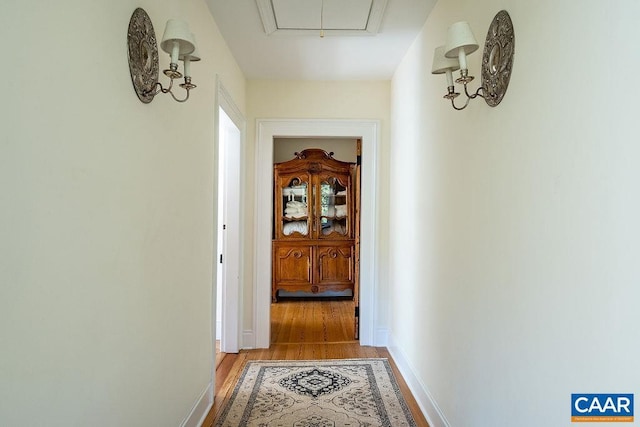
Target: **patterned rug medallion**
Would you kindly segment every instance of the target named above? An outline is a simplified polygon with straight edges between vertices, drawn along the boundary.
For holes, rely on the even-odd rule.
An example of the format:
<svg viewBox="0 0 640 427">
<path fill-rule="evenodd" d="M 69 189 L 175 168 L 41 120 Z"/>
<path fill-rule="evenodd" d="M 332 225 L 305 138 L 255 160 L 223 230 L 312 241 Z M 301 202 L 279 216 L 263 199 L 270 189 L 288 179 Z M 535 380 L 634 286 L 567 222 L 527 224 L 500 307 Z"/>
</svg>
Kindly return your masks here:
<svg viewBox="0 0 640 427">
<path fill-rule="evenodd" d="M 290 427 L 387 426 L 415 426 L 415 422 L 401 394 L 387 359 L 348 359 L 343 360 L 287 361 L 251 361 L 247 363 L 230 399 L 215 426 L 248 426 L 271 427 L 284 426 Z"/>
</svg>

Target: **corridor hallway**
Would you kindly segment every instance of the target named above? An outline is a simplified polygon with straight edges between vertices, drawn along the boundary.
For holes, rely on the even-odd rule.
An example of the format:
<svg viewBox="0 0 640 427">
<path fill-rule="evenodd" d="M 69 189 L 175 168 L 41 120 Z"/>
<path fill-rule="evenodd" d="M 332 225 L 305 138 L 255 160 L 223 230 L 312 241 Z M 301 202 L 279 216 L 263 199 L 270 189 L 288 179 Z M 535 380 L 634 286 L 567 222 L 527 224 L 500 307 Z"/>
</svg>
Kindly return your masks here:
<svg viewBox="0 0 640 427">
<path fill-rule="evenodd" d="M 333 359 L 388 358 L 401 391 L 418 426 L 429 427 L 427 422 L 398 370 L 387 349 L 383 347 L 363 347 L 354 338 L 354 302 L 349 300 L 329 299 L 313 299 L 303 300 L 291 298 L 271 304 L 271 344 L 269 349 L 242 350 L 237 354 L 225 354 L 216 369 L 214 405 L 202 425 L 206 427 L 212 426 L 216 416 L 220 414 L 224 403 L 230 398 L 237 381 L 247 360 L 298 360 Z"/>
</svg>

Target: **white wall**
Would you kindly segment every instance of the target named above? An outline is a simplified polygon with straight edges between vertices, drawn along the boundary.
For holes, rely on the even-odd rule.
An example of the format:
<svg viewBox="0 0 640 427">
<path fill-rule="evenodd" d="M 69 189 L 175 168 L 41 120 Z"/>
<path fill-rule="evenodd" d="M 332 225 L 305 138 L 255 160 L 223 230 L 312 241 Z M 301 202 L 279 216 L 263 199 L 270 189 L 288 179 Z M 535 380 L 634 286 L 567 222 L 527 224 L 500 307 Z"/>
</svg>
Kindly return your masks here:
<svg viewBox="0 0 640 427">
<path fill-rule="evenodd" d="M 215 172 L 213 154 L 216 73 L 244 109 L 244 79 L 202 1 L 105 0 L 40 2 L 4 1 L 0 18 L 0 34 L 7 41 L 3 55 L 7 73 L 0 108 L 1 135 L 0 178 L 2 189 L 0 256 L 0 425 L 46 424 L 52 426 L 179 426 L 211 382 L 212 287 L 214 248 L 213 212 Z M 145 106 L 134 94 L 128 70 L 126 33 L 131 14 L 137 6 L 147 9 L 159 38 L 169 17 L 187 19 L 198 40 L 203 60 L 192 67 L 194 82 L 198 85 L 187 104 L 178 104 L 165 95 Z M 168 67 L 165 55 L 161 55 L 161 69 Z"/>
<path fill-rule="evenodd" d="M 570 425 L 570 393 L 640 393 L 640 346 L 637 339 L 640 293 L 640 199 L 638 195 L 640 146 L 637 134 L 638 84 L 627 77 L 640 67 L 638 16 L 640 5 L 636 0 L 603 1 L 547 1 L 453 0 L 439 2 L 394 76 L 392 86 L 390 281 L 391 296 L 391 331 L 394 354 L 404 360 L 417 382 L 420 396 L 430 395 L 442 413 L 429 409 L 433 425 L 472 426 L 511 426 Z M 430 75 L 433 48 L 444 43 L 448 24 L 468 19 L 481 44 L 494 14 L 507 8 L 515 27 L 515 61 L 510 85 L 504 101 L 495 109 L 476 99 L 466 111 L 455 112 L 441 96 L 447 91 L 444 77 Z M 470 57 L 470 70 L 479 78 L 481 50 Z"/>
<path fill-rule="evenodd" d="M 255 125 L 256 119 L 278 118 L 291 119 L 374 119 L 381 121 L 381 158 L 387 160 L 389 151 L 390 81 L 344 81 L 340 82 L 322 81 L 296 81 L 250 80 L 247 84 L 247 164 L 255 165 Z M 246 335 L 252 334 L 253 322 L 252 318 L 254 285 L 250 279 L 253 275 L 252 267 L 254 258 L 252 250 L 255 242 L 245 245 L 245 253 L 244 314 L 243 322 Z M 375 308 L 377 323 L 386 330 L 387 320 L 386 288 L 387 262 L 376 264 L 379 285 L 380 305 Z M 388 220 L 387 202 L 388 198 L 388 162 L 382 160 L 379 172 L 377 195 L 383 208 L 378 214 L 379 224 L 385 224 Z M 244 206 L 246 206 L 246 229 L 253 229 L 254 221 L 255 194 L 252 188 L 247 191 Z M 387 226 L 381 226 L 377 231 L 377 237 L 382 259 L 387 259 Z M 245 182 L 252 187 L 255 183 L 254 170 L 249 170 L 251 176 L 247 176 Z"/>
<path fill-rule="evenodd" d="M 274 163 L 284 162 L 293 159 L 296 153 L 309 148 L 319 148 L 329 153 L 333 153 L 332 157 L 337 160 L 355 163 L 357 160 L 357 141 L 353 138 L 277 138 L 274 140 L 273 159 Z"/>
</svg>

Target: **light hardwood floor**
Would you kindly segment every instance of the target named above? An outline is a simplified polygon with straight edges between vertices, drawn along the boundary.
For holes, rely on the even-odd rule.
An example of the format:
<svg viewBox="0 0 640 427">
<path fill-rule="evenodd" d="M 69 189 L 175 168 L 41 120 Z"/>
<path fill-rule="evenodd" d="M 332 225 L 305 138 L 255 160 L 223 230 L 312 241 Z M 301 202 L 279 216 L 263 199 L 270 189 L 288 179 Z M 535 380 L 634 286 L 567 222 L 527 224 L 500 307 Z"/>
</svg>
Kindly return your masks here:
<svg viewBox="0 0 640 427">
<path fill-rule="evenodd" d="M 292 299 L 278 302 L 271 305 L 271 344 L 269 349 L 243 350 L 236 354 L 227 354 L 221 357 L 216 369 L 216 375 L 214 404 L 202 426 L 210 427 L 230 397 L 246 362 L 250 360 L 298 360 L 364 358 L 388 358 L 401 390 L 418 426 L 422 427 L 428 424 L 386 348 L 378 347 L 363 347 L 354 339 L 353 302 L 346 300 L 310 300 L 300 301 Z"/>
</svg>

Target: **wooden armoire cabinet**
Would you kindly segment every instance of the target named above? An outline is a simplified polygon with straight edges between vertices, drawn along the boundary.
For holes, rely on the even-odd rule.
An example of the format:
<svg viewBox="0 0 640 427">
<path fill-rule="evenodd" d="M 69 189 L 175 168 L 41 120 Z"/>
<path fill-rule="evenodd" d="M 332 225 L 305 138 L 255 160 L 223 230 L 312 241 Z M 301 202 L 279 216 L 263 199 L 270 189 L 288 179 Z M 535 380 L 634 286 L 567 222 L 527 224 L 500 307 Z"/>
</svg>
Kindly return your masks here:
<svg viewBox="0 0 640 427">
<path fill-rule="evenodd" d="M 272 285 L 272 301 L 277 301 L 279 291 L 302 291 L 318 294 L 328 291 L 354 290 L 355 262 L 355 210 L 356 190 L 353 185 L 356 164 L 335 160 L 330 153 L 320 149 L 308 149 L 296 154 L 295 159 L 274 165 L 274 235 L 272 249 L 273 270 Z"/>
</svg>

